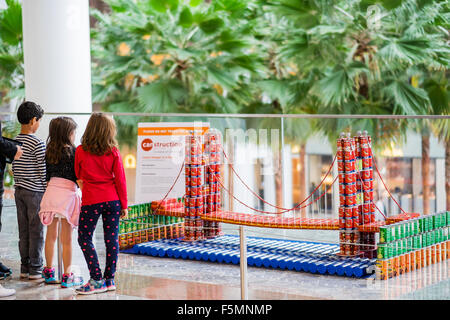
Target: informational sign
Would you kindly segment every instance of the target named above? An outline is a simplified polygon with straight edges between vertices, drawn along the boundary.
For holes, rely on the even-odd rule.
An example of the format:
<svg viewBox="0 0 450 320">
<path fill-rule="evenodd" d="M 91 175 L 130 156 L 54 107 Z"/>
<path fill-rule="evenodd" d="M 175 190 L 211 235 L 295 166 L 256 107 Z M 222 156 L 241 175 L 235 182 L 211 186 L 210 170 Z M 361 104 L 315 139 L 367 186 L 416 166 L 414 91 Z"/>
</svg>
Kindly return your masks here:
<svg viewBox="0 0 450 320">
<path fill-rule="evenodd" d="M 209 128 L 209 123 L 201 122 L 159 122 L 155 123 L 138 123 L 136 171 L 136 189 L 135 200 L 136 204 L 145 203 L 163 199 L 172 186 L 174 187 L 167 198 L 175 198 L 182 197 L 185 192 L 185 177 L 184 170 L 181 171 L 185 156 L 185 136 L 195 133 L 198 134 L 204 134 Z M 173 186 L 176 179 L 180 173 L 177 183 Z"/>
</svg>

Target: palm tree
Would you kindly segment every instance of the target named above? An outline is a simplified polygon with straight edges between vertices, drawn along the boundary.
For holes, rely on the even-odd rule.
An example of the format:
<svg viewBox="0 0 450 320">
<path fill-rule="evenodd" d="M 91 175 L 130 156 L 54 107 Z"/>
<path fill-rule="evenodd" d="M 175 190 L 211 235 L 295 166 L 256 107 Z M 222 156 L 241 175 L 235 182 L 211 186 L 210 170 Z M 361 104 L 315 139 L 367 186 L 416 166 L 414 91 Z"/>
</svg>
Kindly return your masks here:
<svg viewBox="0 0 450 320">
<path fill-rule="evenodd" d="M 293 59 L 298 67 L 300 79 L 314 79 L 314 84 L 303 94 L 310 97 L 306 101 L 318 101 L 317 113 L 396 114 L 405 115 L 449 112 L 447 103 L 437 111 L 433 103 L 442 93 L 432 80 L 436 73 L 446 72 L 449 60 L 447 43 L 448 33 L 448 24 L 445 14 L 449 5 L 445 2 L 407 0 L 401 1 L 324 1 L 262 0 L 265 9 L 288 21 L 289 27 L 281 44 L 279 54 L 283 57 Z M 382 142 L 397 137 L 400 142 L 411 123 L 407 121 L 357 121 L 335 120 L 319 122 L 319 127 L 333 142 L 343 129 L 364 127 L 370 131 L 376 142 Z M 426 176 L 429 165 L 427 161 L 427 138 L 425 122 L 421 121 L 419 128 L 423 129 L 423 169 L 424 205 L 428 204 L 427 194 L 428 184 Z M 419 78 L 420 82 L 416 84 L 410 80 Z M 367 13 L 376 11 L 376 15 Z"/>
<path fill-rule="evenodd" d="M 23 58 L 22 35 L 22 11 L 21 6 L 18 0 L 6 0 L 7 8 L 0 11 L 0 105 L 10 103 L 14 98 L 23 99 L 25 95 L 24 88 L 24 75 Z"/>
<path fill-rule="evenodd" d="M 98 22 L 92 32 L 93 82 L 93 101 L 102 104 L 104 110 L 122 112 L 180 112 L 237 113 L 253 99 L 252 88 L 253 79 L 264 74 L 265 68 L 259 55 L 258 44 L 251 35 L 255 26 L 253 1 L 246 3 L 236 0 L 227 1 L 221 0 L 208 3 L 200 1 L 156 1 L 106 0 L 112 12 L 107 15 L 92 8 L 92 14 Z M 137 119 L 120 119 L 121 124 L 128 126 Z"/>
</svg>

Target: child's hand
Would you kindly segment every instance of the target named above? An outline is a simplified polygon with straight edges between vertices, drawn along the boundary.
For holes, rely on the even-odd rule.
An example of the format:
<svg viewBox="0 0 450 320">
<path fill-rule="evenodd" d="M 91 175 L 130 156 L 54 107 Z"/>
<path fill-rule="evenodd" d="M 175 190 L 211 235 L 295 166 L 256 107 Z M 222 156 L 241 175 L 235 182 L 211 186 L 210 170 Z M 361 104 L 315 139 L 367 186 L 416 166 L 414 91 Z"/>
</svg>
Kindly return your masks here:
<svg viewBox="0 0 450 320">
<path fill-rule="evenodd" d="M 19 146 L 17 146 L 17 150 L 15 156 L 14 155 L 14 160 L 17 160 L 22 156 L 23 152 L 22 148 Z"/>
<path fill-rule="evenodd" d="M 121 212 L 120 218 L 125 219 L 127 218 L 128 214 L 128 209 L 122 209 Z"/>
</svg>

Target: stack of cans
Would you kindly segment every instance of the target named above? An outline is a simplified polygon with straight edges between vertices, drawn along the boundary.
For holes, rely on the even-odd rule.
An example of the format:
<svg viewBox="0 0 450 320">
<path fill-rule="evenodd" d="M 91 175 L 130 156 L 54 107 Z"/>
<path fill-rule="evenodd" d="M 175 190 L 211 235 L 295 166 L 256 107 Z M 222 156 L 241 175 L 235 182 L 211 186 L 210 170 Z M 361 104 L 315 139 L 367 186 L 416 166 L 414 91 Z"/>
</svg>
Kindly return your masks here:
<svg viewBox="0 0 450 320">
<path fill-rule="evenodd" d="M 362 195 L 361 200 L 361 209 L 360 224 L 366 225 L 375 222 L 375 208 L 373 196 L 373 163 L 370 140 L 370 137 L 365 130 L 362 135 L 359 131 L 357 138 L 356 136 L 355 138 L 358 142 L 360 148 L 359 151 L 359 161 L 358 165 L 359 171 L 359 180 L 361 187 L 360 191 Z M 375 253 L 376 246 L 375 237 L 375 233 L 371 232 L 361 233 L 361 250 L 364 251 L 364 254 L 371 258 Z"/>
<path fill-rule="evenodd" d="M 359 209 L 357 201 L 357 187 L 356 183 L 357 179 L 356 162 L 356 150 L 355 140 L 342 133 L 340 137 L 337 141 L 337 157 L 339 180 L 339 191 L 340 205 L 339 209 L 340 249 L 340 254 L 347 256 L 359 254 L 359 234 L 358 230 L 359 220 Z"/>
<path fill-rule="evenodd" d="M 216 133 L 210 130 L 205 135 L 205 158 L 206 162 L 205 183 L 205 214 L 212 214 L 220 210 L 221 206 L 221 197 L 219 180 L 221 175 L 220 171 L 221 167 L 221 156 L 222 146 L 220 140 L 220 136 Z M 204 231 L 204 238 L 213 238 L 221 234 L 221 227 L 219 222 L 211 221 L 203 221 Z"/>
<path fill-rule="evenodd" d="M 204 211 L 205 205 L 204 198 L 205 192 L 204 188 L 205 184 L 205 170 L 203 152 L 204 144 L 202 135 L 188 135 L 185 139 L 185 190 L 186 194 L 185 203 L 185 210 L 184 214 L 185 218 L 185 227 L 184 240 L 188 241 L 203 240 L 203 221 L 200 216 Z"/>
</svg>

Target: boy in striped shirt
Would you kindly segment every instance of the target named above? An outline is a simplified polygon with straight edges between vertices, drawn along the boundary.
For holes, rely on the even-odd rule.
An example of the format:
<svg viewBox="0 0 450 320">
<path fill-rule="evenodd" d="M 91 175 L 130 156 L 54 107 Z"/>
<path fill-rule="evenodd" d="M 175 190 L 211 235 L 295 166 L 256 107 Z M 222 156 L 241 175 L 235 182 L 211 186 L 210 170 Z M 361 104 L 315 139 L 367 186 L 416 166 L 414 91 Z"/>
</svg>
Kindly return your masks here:
<svg viewBox="0 0 450 320">
<path fill-rule="evenodd" d="M 40 203 L 46 187 L 45 143 L 34 135 L 39 127 L 41 119 L 44 113 L 43 109 L 35 103 L 26 101 L 19 106 L 17 113 L 18 120 L 21 125 L 21 130 L 19 135 L 15 139 L 23 143 L 22 147 L 23 153 L 21 158 L 13 161 L 12 168 L 14 176 L 15 186 L 15 198 L 19 231 L 19 250 L 21 258 L 21 278 L 36 279 L 40 279 L 43 267 L 43 260 L 42 255 L 44 240 L 44 235 L 43 226 L 40 221 L 39 216 Z"/>
</svg>

